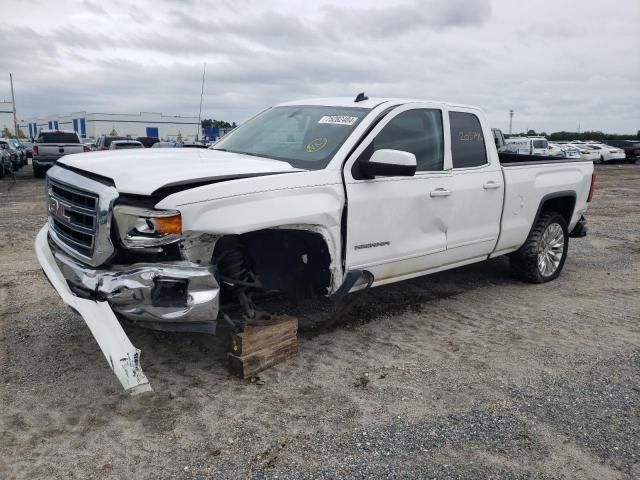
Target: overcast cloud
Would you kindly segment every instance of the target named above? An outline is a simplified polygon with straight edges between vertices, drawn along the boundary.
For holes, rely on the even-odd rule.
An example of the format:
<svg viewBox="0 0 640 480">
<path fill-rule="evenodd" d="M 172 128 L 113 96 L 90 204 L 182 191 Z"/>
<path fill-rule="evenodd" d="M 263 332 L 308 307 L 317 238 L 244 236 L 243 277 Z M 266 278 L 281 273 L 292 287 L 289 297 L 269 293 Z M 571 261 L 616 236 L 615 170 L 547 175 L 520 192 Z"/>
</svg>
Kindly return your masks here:
<svg viewBox="0 0 640 480">
<path fill-rule="evenodd" d="M 3 0 L 0 31 L 1 63 L 0 98 L 10 99 L 8 74 L 13 72 L 19 120 L 30 116 L 79 111 L 121 113 L 156 112 L 197 116 L 203 63 L 208 63 L 202 116 L 240 122 L 273 103 L 314 96 L 353 96 L 363 90 L 370 96 L 413 97 L 478 105 L 486 111 L 494 127 L 508 128 L 508 109 L 515 109 L 514 130 L 556 131 L 577 129 L 634 134 L 640 127 L 640 0 L 533 0 L 526 2 L 507 0 L 460 0 L 311 2 L 277 0 L 189 1 L 52 1 Z"/>
</svg>

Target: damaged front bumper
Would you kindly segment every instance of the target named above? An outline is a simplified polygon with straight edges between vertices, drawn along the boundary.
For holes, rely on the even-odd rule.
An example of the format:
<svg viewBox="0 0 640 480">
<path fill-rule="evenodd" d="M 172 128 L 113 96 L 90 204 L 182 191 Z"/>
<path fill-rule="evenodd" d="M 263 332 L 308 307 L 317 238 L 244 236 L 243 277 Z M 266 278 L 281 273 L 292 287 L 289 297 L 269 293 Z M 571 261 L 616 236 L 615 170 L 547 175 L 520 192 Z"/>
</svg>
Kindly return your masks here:
<svg viewBox="0 0 640 480">
<path fill-rule="evenodd" d="M 142 325 L 164 330 L 177 330 L 215 333 L 215 322 L 218 312 L 220 289 L 210 268 L 184 261 L 160 263 L 141 263 L 109 270 L 94 269 L 79 263 L 49 243 L 47 224 L 36 237 L 35 247 L 38 259 L 46 275 L 65 303 L 80 314 L 87 324 L 111 367 L 125 389 L 133 394 L 152 390 L 140 366 L 140 350 L 133 346 L 115 316 L 114 311 Z"/>
</svg>

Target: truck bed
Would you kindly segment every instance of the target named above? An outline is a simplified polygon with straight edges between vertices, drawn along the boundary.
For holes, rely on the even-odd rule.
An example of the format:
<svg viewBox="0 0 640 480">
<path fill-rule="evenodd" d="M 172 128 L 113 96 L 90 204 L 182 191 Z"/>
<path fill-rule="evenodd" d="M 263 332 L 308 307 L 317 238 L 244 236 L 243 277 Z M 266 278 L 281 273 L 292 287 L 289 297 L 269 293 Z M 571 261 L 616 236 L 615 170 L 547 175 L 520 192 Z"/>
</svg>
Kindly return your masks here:
<svg viewBox="0 0 640 480">
<path fill-rule="evenodd" d="M 500 162 L 504 167 L 537 164 L 554 164 L 572 162 L 582 162 L 587 161 L 580 158 L 578 159 L 569 158 L 554 156 L 530 155 L 526 155 L 513 153 L 499 152 L 498 154 Z"/>
</svg>

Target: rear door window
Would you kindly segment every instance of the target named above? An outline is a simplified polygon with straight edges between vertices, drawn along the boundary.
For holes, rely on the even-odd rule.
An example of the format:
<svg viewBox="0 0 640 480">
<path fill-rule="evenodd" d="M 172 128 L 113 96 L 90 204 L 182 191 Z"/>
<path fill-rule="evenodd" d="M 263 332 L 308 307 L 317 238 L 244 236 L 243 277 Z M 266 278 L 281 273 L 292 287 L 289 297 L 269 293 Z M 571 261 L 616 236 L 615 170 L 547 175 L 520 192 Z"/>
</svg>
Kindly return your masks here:
<svg viewBox="0 0 640 480">
<path fill-rule="evenodd" d="M 38 143 L 54 143 L 77 144 L 81 143 L 76 133 L 56 132 L 44 132 L 39 135 L 38 139 Z"/>
<path fill-rule="evenodd" d="M 453 168 L 466 168 L 482 166 L 488 163 L 487 159 L 485 142 L 480 122 L 477 116 L 471 113 L 457 112 L 450 112 L 451 147 L 452 151 Z"/>
</svg>

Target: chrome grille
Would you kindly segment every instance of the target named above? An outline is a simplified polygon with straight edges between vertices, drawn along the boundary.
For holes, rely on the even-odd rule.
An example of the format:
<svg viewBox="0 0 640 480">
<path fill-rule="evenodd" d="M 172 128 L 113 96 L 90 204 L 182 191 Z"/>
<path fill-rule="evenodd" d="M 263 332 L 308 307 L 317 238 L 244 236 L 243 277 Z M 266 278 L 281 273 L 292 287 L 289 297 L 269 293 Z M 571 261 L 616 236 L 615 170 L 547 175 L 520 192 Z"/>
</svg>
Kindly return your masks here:
<svg viewBox="0 0 640 480">
<path fill-rule="evenodd" d="M 49 206 L 49 215 L 52 227 L 59 238 L 71 248 L 88 257 L 92 256 L 94 250 L 97 221 L 97 213 L 98 195 L 62 184 L 49 179 L 48 184 Z"/>
<path fill-rule="evenodd" d="M 47 172 L 48 209 L 49 237 L 66 253 L 91 266 L 99 266 L 109 259 L 115 252 L 110 235 L 113 204 L 118 197 L 118 193 L 114 186 L 104 182 L 98 181 L 66 168 L 56 165 Z"/>
</svg>

